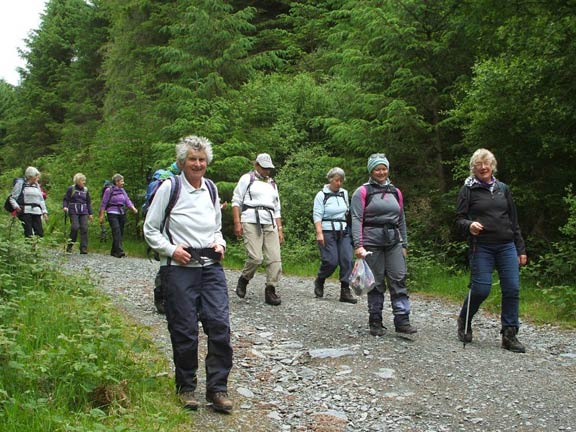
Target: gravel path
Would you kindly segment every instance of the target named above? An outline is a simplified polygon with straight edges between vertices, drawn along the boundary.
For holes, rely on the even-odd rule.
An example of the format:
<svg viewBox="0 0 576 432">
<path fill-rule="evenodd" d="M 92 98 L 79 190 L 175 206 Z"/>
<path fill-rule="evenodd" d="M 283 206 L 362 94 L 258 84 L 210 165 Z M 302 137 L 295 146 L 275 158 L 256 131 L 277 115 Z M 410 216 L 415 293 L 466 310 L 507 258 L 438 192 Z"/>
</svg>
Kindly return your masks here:
<svg viewBox="0 0 576 432">
<path fill-rule="evenodd" d="M 283 302 L 278 308 L 263 303 L 264 275 L 259 273 L 249 286 L 246 299 L 240 299 L 233 293 L 239 271 L 226 271 L 229 286 L 234 364 L 228 385 L 236 407 L 232 415 L 218 414 L 203 406 L 193 416 L 193 430 L 204 431 L 509 431 L 576 431 L 576 331 L 563 331 L 551 326 L 523 325 L 518 338 L 527 346 L 527 354 L 514 354 L 500 348 L 499 319 L 482 313 L 474 322 L 474 342 L 464 348 L 455 335 L 457 306 L 413 295 L 413 323 L 420 329 L 413 341 L 397 338 L 391 330 L 382 338 L 368 335 L 366 306 L 364 297 L 355 305 L 339 303 L 337 282 L 327 283 L 325 299 L 318 300 L 313 297 L 312 278 L 284 277 L 278 290 Z M 137 321 L 148 327 L 161 349 L 171 358 L 171 348 L 164 317 L 155 313 L 152 300 L 153 279 L 159 263 L 137 258 L 118 259 L 98 254 L 74 255 L 66 257 L 67 268 L 88 268 L 103 292 Z M 385 326 L 393 330 L 391 314 L 387 304 Z M 199 377 L 198 397 L 204 394 L 203 369 Z M 206 340 L 201 332 L 200 350 L 204 350 Z"/>
</svg>

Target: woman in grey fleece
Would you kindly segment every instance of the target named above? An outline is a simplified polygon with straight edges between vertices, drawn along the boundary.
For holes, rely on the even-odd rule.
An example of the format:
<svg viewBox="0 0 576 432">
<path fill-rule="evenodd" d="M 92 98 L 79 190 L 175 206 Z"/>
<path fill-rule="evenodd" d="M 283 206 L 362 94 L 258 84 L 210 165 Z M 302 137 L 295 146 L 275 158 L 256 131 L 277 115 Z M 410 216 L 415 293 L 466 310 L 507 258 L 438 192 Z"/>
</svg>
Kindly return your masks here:
<svg viewBox="0 0 576 432">
<path fill-rule="evenodd" d="M 369 181 L 358 188 L 354 193 L 351 200 L 352 236 L 356 258 L 364 258 L 375 276 L 375 285 L 367 294 L 370 334 L 381 337 L 385 331 L 382 320 L 385 287 L 389 289 L 396 333 L 407 334 L 417 333 L 417 329 L 410 324 L 410 304 L 406 281 L 407 232 L 401 191 L 392 184 L 389 178 L 389 162 L 384 154 L 373 154 L 368 158 L 367 169 L 370 176 Z"/>
</svg>

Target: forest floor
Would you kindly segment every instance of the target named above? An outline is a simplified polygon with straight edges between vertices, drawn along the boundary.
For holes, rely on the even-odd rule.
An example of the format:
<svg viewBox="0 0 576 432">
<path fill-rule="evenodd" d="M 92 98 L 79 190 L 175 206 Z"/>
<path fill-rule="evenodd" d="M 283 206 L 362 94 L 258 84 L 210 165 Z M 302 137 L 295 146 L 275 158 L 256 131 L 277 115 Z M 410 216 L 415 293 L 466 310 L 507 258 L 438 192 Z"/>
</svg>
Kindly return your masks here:
<svg viewBox="0 0 576 432">
<path fill-rule="evenodd" d="M 412 296 L 412 323 L 419 328 L 417 336 L 408 341 L 394 334 L 389 303 L 385 309 L 386 336 L 374 337 L 368 333 L 366 299 L 361 297 L 356 305 L 338 303 L 338 286 L 334 280 L 327 282 L 325 299 L 314 299 L 312 278 L 284 276 L 278 289 L 283 301 L 277 308 L 263 302 L 264 276 L 261 272 L 250 282 L 246 299 L 239 299 L 234 292 L 239 271 L 226 270 L 229 289 L 234 365 L 229 382 L 229 394 L 236 404 L 231 415 L 216 414 L 207 403 L 191 416 L 191 430 L 200 431 L 493 431 L 576 431 L 576 331 L 524 323 L 518 337 L 527 347 L 526 354 L 515 354 L 500 348 L 499 318 L 482 312 L 473 322 L 474 341 L 464 348 L 456 336 L 457 305 L 417 295 Z M 67 267 L 75 271 L 88 268 L 98 287 L 135 321 L 146 326 L 162 351 L 171 359 L 171 345 L 164 316 L 156 313 L 152 300 L 153 282 L 159 263 L 137 258 L 119 259 L 99 254 L 67 255 Z M 206 338 L 201 331 L 198 399 L 203 400 Z"/>
</svg>

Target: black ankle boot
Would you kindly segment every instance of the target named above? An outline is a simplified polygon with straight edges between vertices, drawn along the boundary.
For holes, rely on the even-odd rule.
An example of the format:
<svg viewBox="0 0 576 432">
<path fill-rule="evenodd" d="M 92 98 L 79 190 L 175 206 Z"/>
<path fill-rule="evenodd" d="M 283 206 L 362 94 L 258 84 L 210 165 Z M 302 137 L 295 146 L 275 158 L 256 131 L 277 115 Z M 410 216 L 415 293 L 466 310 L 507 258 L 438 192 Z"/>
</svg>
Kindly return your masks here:
<svg viewBox="0 0 576 432">
<path fill-rule="evenodd" d="M 371 335 L 374 336 L 382 336 L 386 333 L 386 328 L 383 326 L 382 321 L 370 321 L 369 324 L 369 330 Z"/>
<path fill-rule="evenodd" d="M 513 352 L 520 353 L 525 353 L 525 347 L 516 337 L 518 330 L 516 327 L 505 327 L 501 330 L 502 338 L 502 348 Z"/>
<path fill-rule="evenodd" d="M 466 330 L 465 325 L 465 320 L 460 317 L 459 317 L 457 321 L 458 337 L 461 342 L 467 343 L 471 343 L 473 338 L 472 334 L 472 330 L 471 321 L 468 325 L 468 327 Z"/>
<path fill-rule="evenodd" d="M 342 302 L 348 303 L 355 304 L 357 303 L 357 299 L 353 297 L 348 283 L 342 282 L 341 283 L 341 288 L 340 297 L 339 301 Z"/>
<path fill-rule="evenodd" d="M 325 278 L 321 278 L 317 277 L 314 282 L 314 293 L 316 298 L 322 298 L 324 294 L 324 288 Z"/>
</svg>

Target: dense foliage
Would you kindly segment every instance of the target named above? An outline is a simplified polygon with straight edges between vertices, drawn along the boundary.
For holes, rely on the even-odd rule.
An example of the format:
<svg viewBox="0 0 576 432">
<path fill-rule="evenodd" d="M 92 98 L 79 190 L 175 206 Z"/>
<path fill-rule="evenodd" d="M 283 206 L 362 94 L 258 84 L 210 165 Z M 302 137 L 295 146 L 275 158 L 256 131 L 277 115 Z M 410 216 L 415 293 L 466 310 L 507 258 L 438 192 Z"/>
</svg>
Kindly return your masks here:
<svg viewBox="0 0 576 432">
<path fill-rule="evenodd" d="M 215 144 L 215 159 L 208 172 L 229 201 L 234 184 L 259 151 L 270 152 L 278 168 L 276 174 L 282 197 L 288 249 L 315 253 L 310 218 L 313 194 L 322 186 L 327 169 L 339 164 L 347 173 L 347 187 L 351 192 L 366 179 L 365 159 L 373 152 L 385 152 L 390 158 L 392 179 L 404 192 L 413 249 L 453 266 L 462 258 L 451 228 L 456 194 L 468 171 L 467 160 L 474 149 L 485 146 L 497 154 L 499 178 L 510 185 L 518 204 L 521 225 L 527 238 L 535 276 L 552 276 L 560 283 L 574 283 L 573 227 L 576 221 L 571 183 L 576 173 L 575 117 L 576 3 L 572 0 L 531 1 L 461 0 L 324 0 L 276 1 L 171 0 L 49 0 L 40 27 L 30 35 L 24 55 L 27 65 L 16 88 L 0 82 L 0 159 L 5 185 L 27 165 L 38 165 L 51 192 L 51 208 L 58 209 L 59 200 L 75 171 L 85 172 L 94 189 L 117 171 L 125 175 L 128 193 L 135 198 L 145 189 L 147 172 L 171 163 L 174 143 L 185 134 L 205 135 Z M 129 230 L 136 237 L 137 224 Z"/>
</svg>

